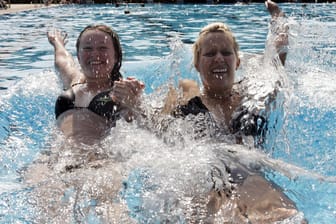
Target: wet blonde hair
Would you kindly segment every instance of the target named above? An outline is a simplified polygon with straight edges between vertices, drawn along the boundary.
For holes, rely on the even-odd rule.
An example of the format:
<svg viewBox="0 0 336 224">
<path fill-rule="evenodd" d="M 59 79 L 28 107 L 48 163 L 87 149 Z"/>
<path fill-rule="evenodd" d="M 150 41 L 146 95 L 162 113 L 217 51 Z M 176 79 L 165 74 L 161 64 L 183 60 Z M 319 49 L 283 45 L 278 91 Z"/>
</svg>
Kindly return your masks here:
<svg viewBox="0 0 336 224">
<path fill-rule="evenodd" d="M 198 37 L 193 46 L 193 61 L 195 68 L 197 64 L 198 64 L 201 50 L 201 43 L 205 36 L 209 33 L 216 32 L 220 32 L 224 33 L 228 35 L 232 38 L 234 47 L 234 51 L 238 59 L 239 55 L 238 53 L 239 51 L 239 46 L 237 42 L 235 37 L 230 29 L 226 24 L 220 22 L 216 22 L 208 25 L 203 28 L 202 29 L 200 32 Z"/>
</svg>

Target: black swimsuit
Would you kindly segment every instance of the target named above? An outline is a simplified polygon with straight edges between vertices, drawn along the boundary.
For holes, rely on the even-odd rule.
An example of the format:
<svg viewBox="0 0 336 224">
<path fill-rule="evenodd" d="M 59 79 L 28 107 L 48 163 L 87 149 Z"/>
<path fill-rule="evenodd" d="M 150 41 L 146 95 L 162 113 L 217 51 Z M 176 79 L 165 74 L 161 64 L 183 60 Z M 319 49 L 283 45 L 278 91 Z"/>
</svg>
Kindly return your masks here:
<svg viewBox="0 0 336 224">
<path fill-rule="evenodd" d="M 229 133 L 224 131 L 219 127 L 218 127 L 209 110 L 203 103 L 200 97 L 196 96 L 188 101 L 188 103 L 184 105 L 180 105 L 171 113 L 175 117 L 179 117 L 184 118 L 191 114 L 199 117 L 194 120 L 195 127 L 193 129 L 197 137 L 201 137 L 209 135 L 216 138 L 221 138 L 222 134 L 226 135 Z M 241 109 L 237 114 L 230 122 L 229 132 L 235 135 L 252 135 L 255 140 L 255 146 L 259 146 L 263 143 L 266 126 L 266 119 L 260 115 L 254 115 L 249 113 L 247 109 Z M 211 170 L 211 176 L 216 184 L 215 178 L 223 180 L 223 173 L 228 173 L 230 177 L 227 182 L 224 182 L 223 191 L 229 197 L 237 184 L 241 184 L 251 172 L 255 173 L 259 171 L 255 170 L 251 170 L 241 165 L 236 164 L 233 166 L 223 159 L 224 171 L 215 167 Z M 218 190 L 215 184 L 214 187 L 217 192 Z"/>
<path fill-rule="evenodd" d="M 115 102 L 113 101 L 109 95 L 110 91 L 106 91 L 98 94 L 92 99 L 87 109 L 107 119 L 108 120 L 115 120 L 119 118 L 119 108 Z M 55 107 L 55 111 L 56 119 L 64 112 L 71 109 L 79 109 L 82 107 L 75 107 L 74 103 L 75 101 L 75 95 L 72 89 L 69 89 L 59 96 L 56 101 Z"/>
<path fill-rule="evenodd" d="M 229 126 L 230 131 L 234 134 L 239 133 L 246 135 L 250 135 L 258 138 L 258 142 L 259 141 L 264 138 L 264 134 L 266 133 L 266 120 L 263 116 L 259 115 L 251 114 L 246 108 L 241 108 L 238 114 L 234 117 L 230 123 L 230 128 Z M 173 111 L 172 115 L 176 117 L 185 117 L 190 114 L 197 115 L 201 113 L 204 114 L 209 113 L 208 109 L 203 103 L 200 97 L 196 96 L 188 101 L 187 105 L 180 105 Z"/>
</svg>

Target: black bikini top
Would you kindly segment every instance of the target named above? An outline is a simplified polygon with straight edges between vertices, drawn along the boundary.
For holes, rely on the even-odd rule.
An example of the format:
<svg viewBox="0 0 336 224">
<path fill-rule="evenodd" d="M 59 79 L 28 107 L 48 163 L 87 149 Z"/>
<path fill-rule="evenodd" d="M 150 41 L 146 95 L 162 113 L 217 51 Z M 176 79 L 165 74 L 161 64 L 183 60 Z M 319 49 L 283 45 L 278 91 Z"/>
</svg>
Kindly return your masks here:
<svg viewBox="0 0 336 224">
<path fill-rule="evenodd" d="M 243 135 L 261 136 L 265 134 L 266 124 L 266 120 L 263 116 L 259 115 L 251 114 L 248 110 L 244 108 L 240 108 L 239 112 L 234 117 L 230 123 L 230 129 L 233 134 L 235 134 L 239 132 L 245 134 Z M 172 115 L 175 117 L 185 117 L 190 114 L 196 115 L 200 113 L 204 114 L 209 112 L 208 108 L 204 105 L 200 97 L 196 96 L 188 101 L 187 105 L 180 105 L 173 111 Z"/>
<path fill-rule="evenodd" d="M 108 120 L 115 120 L 119 118 L 120 117 L 119 112 L 119 108 L 117 104 L 113 101 L 109 95 L 110 91 L 111 90 L 103 92 L 102 92 L 96 95 L 91 101 L 87 109 L 107 119 Z M 77 108 L 79 109 L 82 107 L 75 107 L 74 103 L 75 101 L 75 95 L 72 89 L 68 89 L 70 90 L 65 91 L 57 98 L 55 106 L 55 112 L 56 120 L 59 116 L 59 115 L 68 110 Z"/>
<path fill-rule="evenodd" d="M 200 113 L 204 113 L 202 114 L 209 112 L 208 108 L 204 105 L 200 97 L 199 96 L 193 97 L 195 98 L 190 99 L 186 105 L 179 105 L 173 112 L 173 116 L 178 117 L 184 117 L 190 114 L 196 115 Z"/>
</svg>

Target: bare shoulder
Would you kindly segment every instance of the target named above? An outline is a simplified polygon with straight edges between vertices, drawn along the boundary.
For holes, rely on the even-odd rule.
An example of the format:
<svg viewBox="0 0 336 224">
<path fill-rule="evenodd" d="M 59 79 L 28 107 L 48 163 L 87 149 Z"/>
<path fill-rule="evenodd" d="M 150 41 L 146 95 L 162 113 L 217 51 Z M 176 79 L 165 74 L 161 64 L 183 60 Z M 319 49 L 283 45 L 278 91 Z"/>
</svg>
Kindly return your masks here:
<svg viewBox="0 0 336 224">
<path fill-rule="evenodd" d="M 179 82 L 179 89 L 183 90 L 182 91 L 182 101 L 185 102 L 196 96 L 200 96 L 200 88 L 197 82 L 193 80 L 188 79 L 184 79 Z"/>
<path fill-rule="evenodd" d="M 85 77 L 83 73 L 79 71 L 76 75 L 76 78 L 73 79 L 71 83 L 71 87 L 74 88 L 78 86 L 81 86 L 86 83 L 86 81 Z"/>
</svg>

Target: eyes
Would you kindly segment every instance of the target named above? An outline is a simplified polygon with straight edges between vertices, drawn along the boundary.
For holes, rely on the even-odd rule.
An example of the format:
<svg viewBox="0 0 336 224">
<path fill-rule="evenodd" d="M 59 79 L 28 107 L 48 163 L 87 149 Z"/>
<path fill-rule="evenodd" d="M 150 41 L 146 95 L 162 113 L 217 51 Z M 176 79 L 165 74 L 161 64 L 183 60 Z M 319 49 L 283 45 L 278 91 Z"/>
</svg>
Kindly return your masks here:
<svg viewBox="0 0 336 224">
<path fill-rule="evenodd" d="M 202 56 L 209 57 L 213 57 L 217 55 L 219 53 L 223 56 L 225 57 L 233 55 L 234 52 L 230 50 L 225 50 L 219 51 L 215 49 L 213 50 L 205 51 L 202 55 Z"/>
<path fill-rule="evenodd" d="M 110 48 L 106 46 L 102 45 L 103 46 L 95 46 L 95 47 L 88 45 L 89 46 L 84 46 L 80 49 L 82 49 L 82 51 L 88 52 L 92 52 L 90 51 L 96 50 L 101 52 L 105 52 L 109 50 Z"/>
</svg>

